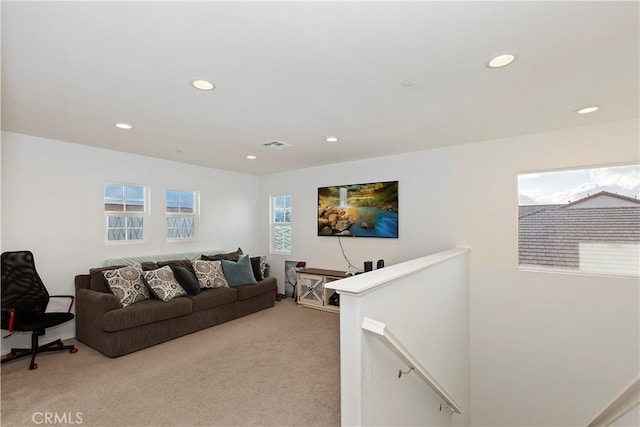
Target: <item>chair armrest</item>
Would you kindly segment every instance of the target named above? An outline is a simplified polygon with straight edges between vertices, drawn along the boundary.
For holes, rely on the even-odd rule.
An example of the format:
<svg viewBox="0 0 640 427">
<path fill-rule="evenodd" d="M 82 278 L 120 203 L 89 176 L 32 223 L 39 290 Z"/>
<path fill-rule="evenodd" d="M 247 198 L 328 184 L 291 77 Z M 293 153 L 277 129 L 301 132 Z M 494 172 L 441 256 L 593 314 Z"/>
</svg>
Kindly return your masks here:
<svg viewBox="0 0 640 427">
<path fill-rule="evenodd" d="M 14 332 L 15 314 L 15 309 L 11 308 L 2 308 L 1 311 L 10 313 L 9 314 L 9 320 L 8 331 L 10 332 Z"/>
<path fill-rule="evenodd" d="M 67 313 L 70 313 L 73 306 L 75 300 L 75 296 L 71 295 L 50 295 L 50 298 L 69 298 L 71 299 L 70 304 L 68 308 Z"/>
</svg>

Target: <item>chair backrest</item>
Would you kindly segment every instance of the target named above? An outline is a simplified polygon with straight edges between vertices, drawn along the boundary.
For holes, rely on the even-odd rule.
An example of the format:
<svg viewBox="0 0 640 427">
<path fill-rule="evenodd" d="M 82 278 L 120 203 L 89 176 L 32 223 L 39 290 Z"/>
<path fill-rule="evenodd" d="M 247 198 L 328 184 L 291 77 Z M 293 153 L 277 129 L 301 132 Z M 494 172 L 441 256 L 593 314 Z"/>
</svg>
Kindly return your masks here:
<svg viewBox="0 0 640 427">
<path fill-rule="evenodd" d="M 1 259 L 1 299 L 2 309 L 11 308 L 15 310 L 18 317 L 28 317 L 40 314 L 45 312 L 49 299 L 49 294 L 44 284 L 36 271 L 33 254 L 29 251 L 2 252 Z M 7 325 L 5 323 L 8 318 L 3 311 L 2 320 L 2 328 L 6 329 Z"/>
</svg>

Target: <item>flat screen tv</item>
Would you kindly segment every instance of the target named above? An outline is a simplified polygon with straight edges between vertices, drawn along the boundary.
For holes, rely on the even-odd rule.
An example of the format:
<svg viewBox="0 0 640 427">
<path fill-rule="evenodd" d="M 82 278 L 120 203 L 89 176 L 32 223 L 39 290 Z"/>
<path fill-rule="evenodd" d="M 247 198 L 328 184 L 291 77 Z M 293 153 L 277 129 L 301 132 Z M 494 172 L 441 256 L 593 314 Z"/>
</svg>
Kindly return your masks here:
<svg viewBox="0 0 640 427">
<path fill-rule="evenodd" d="M 398 181 L 329 186 L 318 188 L 318 236 L 374 237 L 381 238 L 398 238 Z"/>
</svg>

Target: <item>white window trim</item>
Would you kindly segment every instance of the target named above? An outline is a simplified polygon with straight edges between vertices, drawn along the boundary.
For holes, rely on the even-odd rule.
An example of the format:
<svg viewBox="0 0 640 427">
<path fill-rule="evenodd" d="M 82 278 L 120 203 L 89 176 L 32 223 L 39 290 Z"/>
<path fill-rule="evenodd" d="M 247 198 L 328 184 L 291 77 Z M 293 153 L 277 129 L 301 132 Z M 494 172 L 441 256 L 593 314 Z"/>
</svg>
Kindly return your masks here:
<svg viewBox="0 0 640 427">
<path fill-rule="evenodd" d="M 164 205 L 165 215 L 165 229 L 164 229 L 166 241 L 170 243 L 193 242 L 198 241 L 199 229 L 200 207 L 200 192 L 195 190 L 188 190 L 173 188 L 167 188 L 165 191 Z M 194 213 L 184 213 L 166 212 L 167 206 L 166 192 L 168 191 L 174 191 L 190 193 L 194 193 Z M 193 218 L 193 237 L 173 238 L 168 238 L 168 231 L 167 218 Z"/>
<path fill-rule="evenodd" d="M 131 245 L 148 243 L 149 224 L 150 212 L 150 192 L 149 185 L 108 181 L 103 183 L 103 199 L 104 227 L 104 239 L 106 245 Z M 144 212 L 132 212 L 110 211 L 104 210 L 104 189 L 106 185 L 119 185 L 141 187 L 144 189 Z M 143 219 L 143 239 L 129 240 L 109 240 L 108 236 L 109 230 L 109 217 L 139 217 Z"/>
<path fill-rule="evenodd" d="M 271 196 L 270 199 L 269 218 L 270 242 L 270 254 L 277 254 L 288 255 L 292 253 L 293 245 L 292 221 L 288 222 L 275 222 L 274 208 L 274 199 L 277 197 L 289 197 L 291 206 L 290 209 L 290 219 L 293 220 L 293 198 L 291 194 L 281 194 L 279 195 Z M 280 250 L 276 250 L 274 243 L 275 233 L 275 226 L 282 227 L 289 227 L 291 235 L 291 250 L 287 251 Z"/>
</svg>

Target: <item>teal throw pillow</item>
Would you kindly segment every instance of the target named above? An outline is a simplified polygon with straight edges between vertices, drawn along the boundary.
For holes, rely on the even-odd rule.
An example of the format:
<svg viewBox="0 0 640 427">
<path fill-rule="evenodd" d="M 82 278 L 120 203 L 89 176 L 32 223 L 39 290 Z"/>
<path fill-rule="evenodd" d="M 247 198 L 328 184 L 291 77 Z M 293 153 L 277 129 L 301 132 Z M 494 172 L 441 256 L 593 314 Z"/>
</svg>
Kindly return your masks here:
<svg viewBox="0 0 640 427">
<path fill-rule="evenodd" d="M 224 275 L 230 287 L 241 285 L 252 284 L 258 283 L 255 278 L 253 272 L 249 256 L 244 254 L 237 262 L 221 259 Z"/>
</svg>

